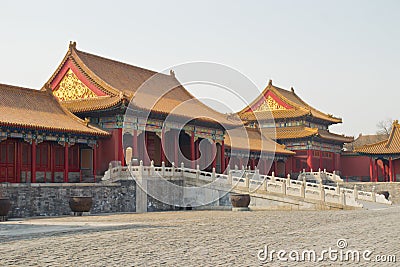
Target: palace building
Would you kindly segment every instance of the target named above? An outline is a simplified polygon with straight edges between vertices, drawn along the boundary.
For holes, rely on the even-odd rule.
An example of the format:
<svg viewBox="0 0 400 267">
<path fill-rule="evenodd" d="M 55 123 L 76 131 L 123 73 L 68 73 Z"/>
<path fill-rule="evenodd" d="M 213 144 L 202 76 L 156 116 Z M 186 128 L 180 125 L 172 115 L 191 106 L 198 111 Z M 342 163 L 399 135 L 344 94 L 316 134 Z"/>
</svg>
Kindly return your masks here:
<svg viewBox="0 0 400 267">
<path fill-rule="evenodd" d="M 78 50 L 75 43 L 71 43 L 67 53 L 57 69 L 47 83 L 63 106 L 82 119 L 87 120 L 110 133 L 111 138 L 102 140 L 97 150 L 98 168 L 99 175 L 106 170 L 110 161 L 120 161 L 124 164 L 124 149 L 129 146 L 133 148 L 133 157 L 142 160 L 146 166 L 153 160 L 156 166 L 160 166 L 162 161 L 168 165 L 182 163 L 195 169 L 198 164 L 202 170 L 210 170 L 215 167 L 217 171 L 222 172 L 226 169 L 230 157 L 238 159 L 238 154 L 230 142 L 226 148 L 224 139 L 226 131 L 243 125 L 240 120 L 231 119 L 228 115 L 219 113 L 205 105 L 190 94 L 179 82 L 172 71 L 167 75 L 112 60 Z M 256 161 L 257 154 L 254 150 L 246 155 L 241 154 L 240 159 L 246 164 L 252 160 Z M 285 159 L 291 152 L 281 148 L 276 154 Z M 269 158 L 274 158 L 275 145 L 269 148 Z M 250 143 L 254 144 L 260 136 L 251 135 Z M 201 143 L 204 149 L 204 155 L 200 155 Z"/>
<path fill-rule="evenodd" d="M 282 159 L 275 166 L 275 172 L 282 173 L 278 169 L 285 169 L 285 172 L 295 174 L 304 170 L 308 171 L 312 170 L 325 169 L 330 172 L 341 170 L 340 161 L 341 153 L 344 143 L 352 142 L 354 138 L 332 133 L 329 130 L 329 126 L 333 124 L 341 123 L 342 119 L 324 113 L 312 107 L 306 103 L 295 93 L 293 88 L 287 90 L 274 86 L 271 79 L 268 85 L 260 95 L 247 107 L 238 113 L 247 126 L 260 129 L 263 133 L 295 153 L 297 153 L 285 163 Z"/>
<path fill-rule="evenodd" d="M 133 148 L 133 156 L 148 166 L 152 160 L 157 167 L 163 162 L 167 165 L 184 163 L 188 167 L 211 171 L 213 167 L 219 172 L 225 171 L 229 164 L 231 168 L 245 166 L 261 166 L 266 173 L 272 161 L 285 160 L 295 154 L 255 129 L 245 129 L 247 145 L 242 144 L 242 135 L 228 137 L 227 132 L 242 126 L 242 121 L 220 113 L 203 104 L 188 92 L 179 82 L 172 71 L 167 75 L 77 50 L 76 43 L 70 43 L 68 51 L 56 70 L 41 90 L 35 90 L 6 85 L 0 85 L 1 102 L 0 107 L 0 182 L 67 182 L 94 181 L 102 176 L 112 161 L 118 161 L 124 164 L 124 151 L 128 146 Z"/>
<path fill-rule="evenodd" d="M 369 173 L 371 182 L 397 182 L 397 170 L 400 170 L 400 125 L 397 120 L 393 122 L 391 133 L 388 138 L 382 141 L 377 142 L 372 144 L 368 144 L 357 148 L 355 150 L 358 154 L 369 157 Z"/>
<path fill-rule="evenodd" d="M 41 90 L 35 90 L 0 84 L 0 182 L 67 182 L 94 181 L 102 176 L 111 162 L 116 161 L 125 164 L 124 152 L 128 146 L 133 148 L 133 157 L 148 165 L 153 161 L 155 166 L 160 166 L 163 162 L 168 166 L 181 164 L 194 169 L 198 166 L 202 170 L 223 172 L 228 168 L 247 168 L 256 169 L 265 174 L 274 172 L 278 176 L 295 175 L 304 170 L 314 170 L 341 171 L 341 155 L 344 143 L 352 142 L 353 138 L 329 132 L 329 125 L 341 123 L 341 119 L 322 112 L 305 103 L 293 90 L 287 90 L 274 86 L 271 81 L 260 95 L 248 106 L 236 114 L 222 114 L 212 109 L 191 95 L 177 79 L 174 72 L 163 74 L 78 50 L 75 42 L 71 42 L 64 58 Z M 380 154 L 379 158 L 389 166 L 393 155 Z M 387 168 L 387 174 L 392 167 Z"/>
<path fill-rule="evenodd" d="M 53 95 L 52 91 L 48 88 L 41 91 L 0 84 L 0 182 L 20 183 L 27 182 L 75 182 L 86 181 L 87 176 L 93 178 L 93 174 L 97 171 L 96 151 L 100 139 L 109 139 L 110 133 L 93 126 L 87 121 L 78 118 L 62 106 Z"/>
</svg>

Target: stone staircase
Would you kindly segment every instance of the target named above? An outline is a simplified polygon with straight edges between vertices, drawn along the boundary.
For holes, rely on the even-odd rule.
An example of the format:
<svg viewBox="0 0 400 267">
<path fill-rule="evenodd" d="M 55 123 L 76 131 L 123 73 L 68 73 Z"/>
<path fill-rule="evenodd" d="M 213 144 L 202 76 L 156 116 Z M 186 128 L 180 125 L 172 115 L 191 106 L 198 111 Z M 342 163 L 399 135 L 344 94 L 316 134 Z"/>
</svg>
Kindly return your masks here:
<svg viewBox="0 0 400 267">
<path fill-rule="evenodd" d="M 307 181 L 307 179 L 321 181 L 327 177 L 333 181 L 340 181 L 340 177 L 334 173 L 320 172 L 302 173 L 299 180 L 294 180 L 289 177 L 276 177 L 273 172 L 272 175 L 261 175 L 258 170 L 252 171 L 241 169 L 227 170 L 225 174 L 219 174 L 214 171 L 210 172 L 201 171 L 197 165 L 197 169 L 186 168 L 183 163 L 178 167 L 172 164 L 172 167 L 165 167 L 164 163 L 159 167 L 154 166 L 152 161 L 151 166 L 144 166 L 142 162 L 137 166 L 122 167 L 121 165 L 114 162 L 106 172 L 101 182 L 110 183 L 123 179 L 134 179 L 138 182 L 148 179 L 160 179 L 157 181 L 178 179 L 184 181 L 184 183 L 193 187 L 201 187 L 208 186 L 209 189 L 234 193 L 247 193 L 254 197 L 274 200 L 288 203 L 293 201 L 317 204 L 322 207 L 344 209 L 354 209 L 366 207 L 387 207 L 392 204 L 382 195 L 374 192 L 360 191 L 355 187 L 352 189 L 341 187 L 339 183 L 335 185 L 325 185 L 320 182 L 313 182 Z M 366 203 L 376 203 L 370 205 Z"/>
</svg>

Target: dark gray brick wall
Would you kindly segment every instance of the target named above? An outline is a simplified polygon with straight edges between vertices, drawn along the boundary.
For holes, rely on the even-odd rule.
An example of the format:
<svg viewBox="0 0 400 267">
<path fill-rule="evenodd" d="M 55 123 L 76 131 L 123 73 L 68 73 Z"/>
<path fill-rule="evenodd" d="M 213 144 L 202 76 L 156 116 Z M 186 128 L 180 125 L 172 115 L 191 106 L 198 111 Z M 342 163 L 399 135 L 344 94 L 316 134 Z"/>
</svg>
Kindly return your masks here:
<svg viewBox="0 0 400 267">
<path fill-rule="evenodd" d="M 71 213 L 68 202 L 70 196 L 93 196 L 93 201 L 92 214 L 101 213 L 124 212 L 136 212 L 136 201 L 135 199 L 136 185 L 134 181 L 122 181 L 117 184 L 110 185 L 98 184 L 4 184 L 0 184 L 0 196 L 9 197 L 12 205 L 9 215 L 10 218 L 17 217 L 48 216 L 54 216 L 67 215 Z"/>
</svg>

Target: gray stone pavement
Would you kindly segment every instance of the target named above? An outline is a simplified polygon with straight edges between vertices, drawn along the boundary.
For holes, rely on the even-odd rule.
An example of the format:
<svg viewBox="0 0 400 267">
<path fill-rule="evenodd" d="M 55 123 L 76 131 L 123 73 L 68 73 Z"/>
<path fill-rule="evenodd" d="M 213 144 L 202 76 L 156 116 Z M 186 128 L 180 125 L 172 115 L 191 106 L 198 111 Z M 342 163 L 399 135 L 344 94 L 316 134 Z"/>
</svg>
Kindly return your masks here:
<svg viewBox="0 0 400 267">
<path fill-rule="evenodd" d="M 375 261 L 376 256 L 396 256 L 396 260 L 400 263 L 400 206 L 381 210 L 338 211 L 262 211 L 242 212 L 220 211 L 189 211 L 136 214 L 119 214 L 100 216 L 41 218 L 8 221 L 0 224 L 0 266 L 341 266 L 398 266 L 398 263 L 379 263 Z M 344 239 L 347 245 L 342 251 L 356 250 L 361 253 L 367 250 L 374 251 L 368 256 L 370 263 L 361 258 L 359 264 L 352 260 L 345 262 L 325 254 L 325 260 L 320 262 L 294 261 L 297 252 L 301 255 L 304 251 L 315 250 L 318 258 L 322 250 L 340 250 L 337 245 L 338 239 Z M 288 261 L 280 261 L 275 252 L 272 256 L 273 261 L 263 262 L 257 258 L 265 256 L 262 252 L 267 244 L 269 254 L 273 250 L 285 250 Z"/>
</svg>

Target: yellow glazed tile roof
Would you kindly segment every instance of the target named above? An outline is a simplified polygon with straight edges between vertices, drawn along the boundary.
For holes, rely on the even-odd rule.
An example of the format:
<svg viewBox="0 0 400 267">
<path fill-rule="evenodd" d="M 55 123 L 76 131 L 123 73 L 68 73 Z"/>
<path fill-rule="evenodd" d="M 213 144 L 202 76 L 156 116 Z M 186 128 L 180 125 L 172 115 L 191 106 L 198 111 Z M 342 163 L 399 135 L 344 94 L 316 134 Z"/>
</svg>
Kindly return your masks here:
<svg viewBox="0 0 400 267">
<path fill-rule="evenodd" d="M 394 121 L 391 133 L 388 139 L 373 144 L 365 145 L 363 146 L 355 149 L 355 152 L 357 152 L 361 154 L 374 155 L 400 155 L 400 126 L 398 122 L 399 121 Z"/>
<path fill-rule="evenodd" d="M 275 140 L 294 139 L 298 139 L 305 138 L 313 136 L 317 136 L 323 139 L 328 140 L 336 141 L 346 143 L 354 141 L 353 137 L 349 137 L 341 135 L 331 133 L 325 130 L 321 130 L 317 128 L 313 128 L 302 126 L 292 126 L 290 127 L 279 127 L 274 129 L 267 128 L 263 129 L 263 133 L 264 133 L 271 138 Z"/>
<path fill-rule="evenodd" d="M 245 133 L 242 128 L 238 129 L 229 130 L 225 136 L 225 143 L 227 147 L 234 149 L 246 151 L 253 151 L 274 152 L 277 154 L 293 155 L 296 153 L 285 149 L 285 145 L 281 145 L 275 142 L 271 139 L 262 134 L 257 128 L 253 128 L 245 127 Z"/>
<path fill-rule="evenodd" d="M 293 89 L 290 91 L 274 86 L 271 80 L 267 86 L 261 94 L 248 106 L 238 113 L 241 118 L 245 120 L 266 119 L 270 119 L 270 112 L 275 119 L 287 118 L 291 118 L 302 117 L 308 115 L 330 123 L 342 123 L 342 118 L 337 118 L 329 114 L 326 114 L 312 107 L 306 103 L 295 93 Z M 254 110 L 256 110 L 256 105 L 263 101 L 266 95 L 270 92 L 286 105 L 292 108 L 281 110 L 275 110 L 263 112 L 264 111 L 253 111 L 248 107 L 250 107 Z M 263 115 L 258 113 L 267 113 L 267 115 Z M 258 114 L 254 115 L 253 112 Z"/>
<path fill-rule="evenodd" d="M 74 115 L 61 105 L 49 90 L 37 90 L 18 87 L 4 84 L 0 84 L 0 125 L 11 126 L 32 129 L 36 129 L 66 132 L 71 132 L 99 136 L 108 136 L 109 133 L 98 128 L 87 125 L 87 123 Z"/>
<path fill-rule="evenodd" d="M 135 107 L 139 109 L 170 115 L 171 114 L 178 116 L 212 122 L 218 122 L 226 126 L 236 127 L 242 124 L 240 120 L 231 119 L 230 116 L 218 112 L 204 104 L 192 95 L 182 86 L 173 73 L 169 75 L 163 74 L 99 56 L 77 50 L 75 43 L 71 43 L 68 52 L 59 66 L 48 82 L 49 85 L 56 77 L 67 60 L 71 60 L 85 76 L 92 83 L 100 90 L 109 95 L 109 99 L 68 102 L 64 105 L 74 112 L 85 111 L 100 110 L 106 107 L 119 104 L 117 96 L 128 102 L 132 101 Z"/>
</svg>

